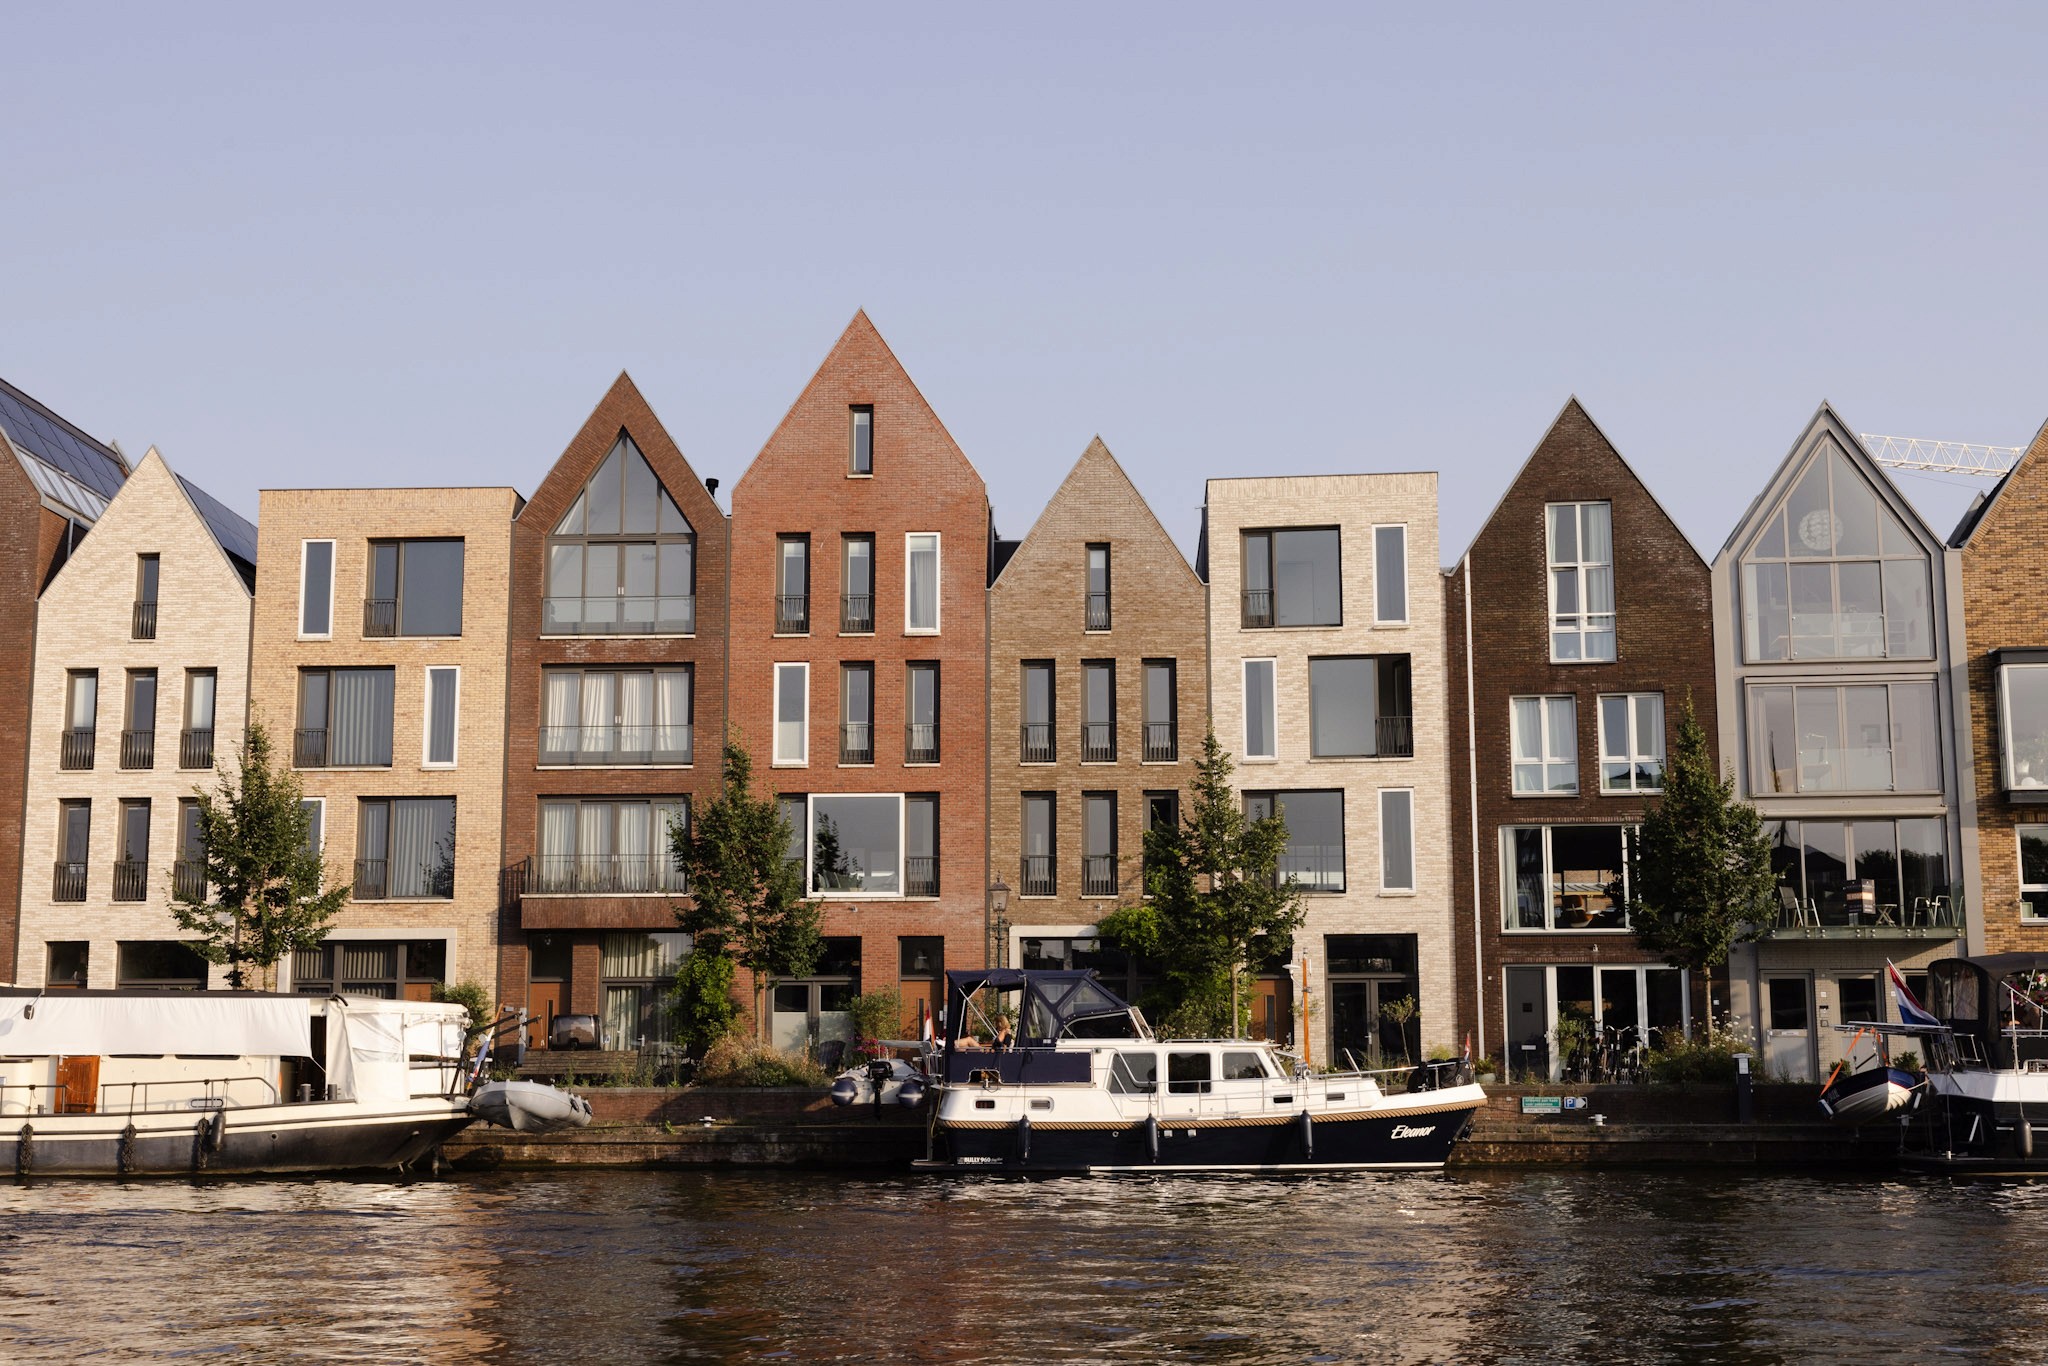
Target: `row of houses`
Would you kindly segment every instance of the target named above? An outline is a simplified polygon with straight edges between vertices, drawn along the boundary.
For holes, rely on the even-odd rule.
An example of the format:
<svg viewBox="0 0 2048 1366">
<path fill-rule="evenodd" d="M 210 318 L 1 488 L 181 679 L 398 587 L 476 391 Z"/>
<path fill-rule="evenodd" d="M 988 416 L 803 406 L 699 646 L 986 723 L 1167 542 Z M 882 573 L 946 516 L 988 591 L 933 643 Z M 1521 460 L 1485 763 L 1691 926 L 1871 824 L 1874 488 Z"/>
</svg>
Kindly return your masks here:
<svg viewBox="0 0 2048 1366">
<path fill-rule="evenodd" d="M 2048 520 L 2044 437 L 1946 541 L 1926 524 L 1831 408 L 1821 407 L 1710 563 L 1575 400 L 1565 405 L 1467 549 L 1443 566 L 1435 472 L 1210 479 L 1192 567 L 1102 441 L 1091 442 L 1021 542 L 999 536 L 983 481 L 864 314 L 855 318 L 730 493 L 729 513 L 623 375 L 534 488 L 264 489 L 255 526 L 148 454 L 139 463 L 3 384 L 0 423 L 16 460 L 0 463 L 0 815 L 22 838 L 0 841 L 0 978 L 55 987 L 199 987 L 210 979 L 167 911 L 175 886 L 203 884 L 193 794 L 257 719 L 300 777 L 330 874 L 354 890 L 326 943 L 279 966 L 285 989 L 427 996 L 439 982 L 480 981 L 537 1019 L 594 1014 L 609 1047 L 663 1034 L 666 984 L 688 948 L 673 911 L 688 896 L 662 835 L 716 793 L 723 737 L 740 735 L 785 811 L 828 938 L 817 972 L 768 991 L 770 1035 L 788 1048 L 843 1032 L 854 993 L 894 987 L 913 1019 L 950 965 L 1087 966 L 1137 996 L 1151 971 L 1095 937 L 1104 911 L 1136 895 L 1143 831 L 1178 817 L 1206 728 L 1229 750 L 1247 810 L 1284 812 L 1308 923 L 1260 976 L 1254 1026 L 1329 1058 L 1476 1045 L 1519 1066 L 1554 1068 L 1559 1022 L 1684 1033 L 1704 1023 L 1705 986 L 1642 950 L 1612 892 L 1686 706 L 1770 829 L 1779 877 L 1779 915 L 1716 982 L 1713 1006 L 1753 1028 L 1774 1072 L 1809 1076 L 1838 1049 L 1828 1024 L 1883 1015 L 1885 962 L 1913 975 L 1940 954 L 2048 945 L 2048 621 L 2032 550 Z"/>
</svg>

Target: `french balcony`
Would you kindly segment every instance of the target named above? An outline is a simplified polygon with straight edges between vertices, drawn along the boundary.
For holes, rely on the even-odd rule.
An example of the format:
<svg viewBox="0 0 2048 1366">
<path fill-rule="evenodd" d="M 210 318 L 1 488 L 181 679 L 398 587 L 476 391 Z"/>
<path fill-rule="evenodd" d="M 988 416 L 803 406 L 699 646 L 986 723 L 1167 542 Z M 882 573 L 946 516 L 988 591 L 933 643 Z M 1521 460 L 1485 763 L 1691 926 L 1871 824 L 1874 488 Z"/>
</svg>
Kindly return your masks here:
<svg viewBox="0 0 2048 1366">
<path fill-rule="evenodd" d="M 936 897 L 940 892 L 938 861 L 934 856 L 913 856 L 906 857 L 905 895 L 915 897 Z"/>
<path fill-rule="evenodd" d="M 388 886 L 388 862 L 383 859 L 356 859 L 354 865 L 354 879 L 351 897 L 355 900 L 381 900 L 386 898 Z"/>
<path fill-rule="evenodd" d="M 60 768 L 64 770 L 91 770 L 94 766 L 96 742 L 96 729 L 88 727 L 75 727 L 62 730 L 60 742 Z"/>
<path fill-rule="evenodd" d="M 596 597 L 549 597 L 543 599 L 543 635 L 693 635 L 696 629 L 695 596 L 637 597 L 607 595 Z"/>
<path fill-rule="evenodd" d="M 147 865 L 144 861 L 129 859 L 116 860 L 113 866 L 112 899 L 117 902 L 139 902 L 147 899 Z"/>
<path fill-rule="evenodd" d="M 940 760 L 939 729 L 936 723 L 909 723 L 906 727 L 905 763 L 910 764 L 935 764 Z"/>
<path fill-rule="evenodd" d="M 157 635 L 157 603 L 153 601 L 136 601 L 133 606 L 132 627 L 132 638 L 139 641 L 155 640 Z"/>
<path fill-rule="evenodd" d="M 293 763 L 296 768 L 321 768 L 327 766 L 328 742 L 328 731 L 324 728 L 299 728 L 294 731 Z"/>
<path fill-rule="evenodd" d="M 668 853 L 641 855 L 541 855 L 531 859 L 524 881 L 524 893 L 530 895 L 626 895 L 687 892 L 687 878 Z"/>
<path fill-rule="evenodd" d="M 802 635 L 809 634 L 808 595 L 777 595 L 775 602 L 775 635 Z"/>
<path fill-rule="evenodd" d="M 1376 719 L 1377 754 L 1382 757 L 1414 757 L 1413 717 L 1408 716 L 1383 716 Z"/>
<path fill-rule="evenodd" d="M 373 598 L 363 600 L 363 637 L 368 638 L 388 638 L 397 636 L 398 604 L 397 599 L 380 599 Z"/>
<path fill-rule="evenodd" d="M 1021 726 L 1020 749 L 1021 763 L 1052 763 L 1056 757 L 1054 727 L 1050 722 L 1040 723 L 1025 723 Z"/>
<path fill-rule="evenodd" d="M 1113 762 L 1116 757 L 1115 728 L 1113 723 L 1103 722 L 1084 722 L 1081 727 L 1082 762 L 1097 763 Z"/>
<path fill-rule="evenodd" d="M 88 874 L 87 865 L 83 862 L 58 861 L 55 865 L 52 900 L 59 903 L 70 903 L 83 902 L 86 898 Z"/>
<path fill-rule="evenodd" d="M 131 729 L 122 731 L 121 737 L 120 768 L 127 770 L 145 770 L 153 768 L 154 750 L 154 729 L 138 730 Z"/>
<path fill-rule="evenodd" d="M 1914 897 L 1902 905 L 1855 893 L 1853 882 L 1847 896 L 1838 890 L 1817 900 L 1799 896 L 1793 888 L 1780 884 L 1778 912 L 1773 922 L 1764 931 L 1772 939 L 1954 939 L 1962 936 L 1964 916 L 1960 897 L 1941 895 Z"/>
<path fill-rule="evenodd" d="M 851 765 L 871 765 L 874 761 L 873 728 L 870 723 L 845 723 L 840 726 L 840 763 Z"/>
<path fill-rule="evenodd" d="M 180 739 L 180 769 L 212 769 L 214 761 L 214 731 L 211 727 L 183 729 Z"/>
<path fill-rule="evenodd" d="M 1111 629 L 1111 595 L 1107 593 L 1091 593 L 1086 594 L 1085 629 L 1089 631 L 1107 631 Z"/>
<path fill-rule="evenodd" d="M 1024 855 L 1021 861 L 1020 894 L 1024 896 L 1053 896 L 1056 892 L 1055 861 L 1052 855 Z"/>
<path fill-rule="evenodd" d="M 1273 598 L 1271 590 L 1245 590 L 1242 594 L 1242 625 L 1244 629 L 1266 629 L 1274 626 Z"/>
<path fill-rule="evenodd" d="M 1083 895 L 1089 897 L 1112 897 L 1118 894 L 1116 862 L 1114 855 L 1088 855 L 1083 857 Z"/>
<path fill-rule="evenodd" d="M 672 724 L 639 726 L 624 725 L 539 727 L 538 763 L 548 766 L 580 766 L 607 767 L 688 765 L 694 761 L 693 726 Z"/>
<path fill-rule="evenodd" d="M 863 594 L 859 595 L 848 594 L 841 597 L 840 632 L 848 634 L 872 634 L 875 629 L 874 604 L 872 595 Z"/>
<path fill-rule="evenodd" d="M 1177 722 L 1147 722 L 1144 728 L 1145 743 L 1144 756 L 1146 762 L 1173 762 L 1178 760 Z"/>
<path fill-rule="evenodd" d="M 1276 861 L 1275 878 L 1283 883 L 1291 877 L 1305 892 L 1341 892 L 1345 886 L 1344 850 L 1341 845 L 1290 845 Z"/>
<path fill-rule="evenodd" d="M 207 887 L 206 866 L 202 859 L 179 859 L 173 865 L 173 887 L 174 897 L 181 902 L 204 903 L 207 899 Z"/>
</svg>

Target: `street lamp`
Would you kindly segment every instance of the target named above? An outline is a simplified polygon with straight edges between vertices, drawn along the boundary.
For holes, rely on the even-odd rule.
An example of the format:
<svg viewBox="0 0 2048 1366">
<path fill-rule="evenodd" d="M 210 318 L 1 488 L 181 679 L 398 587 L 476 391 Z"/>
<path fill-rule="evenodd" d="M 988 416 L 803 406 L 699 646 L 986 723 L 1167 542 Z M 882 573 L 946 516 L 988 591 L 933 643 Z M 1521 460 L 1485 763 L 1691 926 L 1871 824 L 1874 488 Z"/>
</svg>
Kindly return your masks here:
<svg viewBox="0 0 2048 1366">
<path fill-rule="evenodd" d="M 988 890 L 991 913 L 991 930 L 997 940 L 996 966 L 1007 966 L 1007 947 L 1010 922 L 1006 914 L 1011 889 L 999 876 Z"/>
</svg>

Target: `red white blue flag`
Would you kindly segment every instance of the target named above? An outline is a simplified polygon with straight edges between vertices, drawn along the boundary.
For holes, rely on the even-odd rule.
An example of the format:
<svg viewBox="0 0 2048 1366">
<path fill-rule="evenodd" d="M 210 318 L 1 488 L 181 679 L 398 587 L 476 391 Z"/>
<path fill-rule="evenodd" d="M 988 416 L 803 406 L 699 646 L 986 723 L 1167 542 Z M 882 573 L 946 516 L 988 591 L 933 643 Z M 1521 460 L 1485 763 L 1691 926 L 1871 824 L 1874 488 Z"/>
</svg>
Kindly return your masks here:
<svg viewBox="0 0 2048 1366">
<path fill-rule="evenodd" d="M 1901 1021 L 1905 1025 L 1928 1027 L 1940 1027 L 1940 1020 L 1922 1007 L 1894 965 L 1887 961 L 1887 972 Z"/>
</svg>

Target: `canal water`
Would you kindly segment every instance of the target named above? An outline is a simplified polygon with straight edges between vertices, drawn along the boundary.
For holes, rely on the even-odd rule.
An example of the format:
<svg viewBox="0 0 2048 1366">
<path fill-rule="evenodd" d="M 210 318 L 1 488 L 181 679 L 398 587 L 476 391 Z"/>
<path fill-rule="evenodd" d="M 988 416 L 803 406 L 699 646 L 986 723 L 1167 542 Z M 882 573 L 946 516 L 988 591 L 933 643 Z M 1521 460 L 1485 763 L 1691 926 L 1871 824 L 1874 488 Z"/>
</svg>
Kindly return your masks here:
<svg viewBox="0 0 2048 1366">
<path fill-rule="evenodd" d="M 1774 1175 L 1516 1171 L 1483 1174 L 1330 1176 L 1310 1179 L 970 1180 L 731 1172 L 504 1173 L 412 1182 L 36 1183 L 0 1193 L 0 1360 L 597 1361 L 1265 1362 L 1642 1360 L 1683 1362 L 2038 1360 L 2048 1357 L 2048 1186 Z"/>
</svg>

